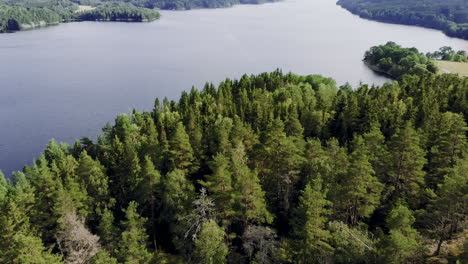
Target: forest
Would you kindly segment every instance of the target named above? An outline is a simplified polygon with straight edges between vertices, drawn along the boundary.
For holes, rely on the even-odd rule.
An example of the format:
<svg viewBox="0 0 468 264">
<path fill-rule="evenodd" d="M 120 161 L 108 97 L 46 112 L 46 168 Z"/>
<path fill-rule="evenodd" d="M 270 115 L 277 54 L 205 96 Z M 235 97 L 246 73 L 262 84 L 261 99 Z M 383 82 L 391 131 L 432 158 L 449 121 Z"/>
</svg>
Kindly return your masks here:
<svg viewBox="0 0 468 264">
<path fill-rule="evenodd" d="M 268 2 L 274 2 L 279 0 L 100 0 L 104 2 L 122 1 L 131 3 L 136 6 L 148 8 L 154 8 L 168 10 L 185 10 L 201 8 L 215 8 L 230 7 L 237 4 L 260 4 Z M 88 1 L 86 0 L 72 0 L 77 2 Z"/>
<path fill-rule="evenodd" d="M 449 36 L 468 39 L 468 6 L 466 0 L 414 0 L 410 1 L 404 0 L 339 0 L 337 4 L 355 14 L 359 15 L 360 17 L 390 23 L 421 26 L 441 30 Z"/>
<path fill-rule="evenodd" d="M 112 3 L 100 4 L 91 10 L 83 11 L 78 11 L 78 5 L 67 0 L 50 0 L 34 2 L 35 1 L 17 1 L 12 5 L 2 4 L 0 0 L 0 33 L 11 32 L 39 27 L 73 21 L 127 21 L 144 22 L 156 20 L 160 17 L 159 12 L 151 9 L 136 7 L 127 3 Z"/>
<path fill-rule="evenodd" d="M 160 18 L 160 13 L 150 9 L 136 7 L 130 4 L 114 3 L 112 4 L 107 4 L 101 5 L 92 10 L 84 12 L 80 12 L 77 16 L 78 20 L 83 21 L 123 21 L 146 22 L 153 21 Z"/>
<path fill-rule="evenodd" d="M 453 50 L 450 53 L 451 48 L 445 47 L 438 51 L 425 55 L 421 53 L 415 48 L 403 48 L 399 45 L 393 42 L 388 42 L 388 44 L 371 47 L 364 55 L 364 61 L 369 67 L 375 71 L 383 73 L 393 78 L 398 79 L 407 74 L 419 76 L 432 73 L 437 73 L 438 69 L 433 59 L 437 58 L 450 60 L 455 57 Z"/>
<path fill-rule="evenodd" d="M 184 10 L 198 8 L 212 8 L 229 7 L 236 4 L 260 4 L 266 2 L 272 2 L 277 0 L 37 0 L 0 0 L 0 33 L 11 32 L 67 22 L 74 21 L 123 21 L 146 22 L 158 19 L 160 15 L 157 9 Z M 78 5 L 89 5 L 95 9 L 78 12 Z"/>
<path fill-rule="evenodd" d="M 153 111 L 124 114 L 105 126 L 96 141 L 85 137 L 71 145 L 51 141 L 33 164 L 7 178 L 0 176 L 0 263 L 49 264 L 62 263 L 127 264 L 167 263 L 468 263 L 468 140 L 468 79 L 454 75 L 415 71 L 380 87 L 363 84 L 354 88 L 349 85 L 337 86 L 334 80 L 316 75 L 302 76 L 278 71 L 243 77 L 237 80 L 227 79 L 216 86 L 208 82 L 202 90 L 193 89 L 182 93 L 178 101 L 156 99 Z"/>
</svg>

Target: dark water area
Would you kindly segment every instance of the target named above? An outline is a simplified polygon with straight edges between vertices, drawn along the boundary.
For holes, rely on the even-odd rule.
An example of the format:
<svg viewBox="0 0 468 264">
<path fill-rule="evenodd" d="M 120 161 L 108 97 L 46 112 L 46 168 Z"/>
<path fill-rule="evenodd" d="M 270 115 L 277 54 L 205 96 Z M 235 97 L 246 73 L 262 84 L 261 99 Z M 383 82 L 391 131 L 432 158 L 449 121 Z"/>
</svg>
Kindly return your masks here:
<svg viewBox="0 0 468 264">
<path fill-rule="evenodd" d="M 182 91 L 190 89 L 192 85 L 200 88 L 207 81 L 217 84 L 225 78 L 240 78 L 244 73 L 253 74 L 272 71 L 278 68 L 300 74 L 321 74 L 335 79 L 339 85 L 348 82 L 354 86 L 361 82 L 379 85 L 389 80 L 370 71 L 362 62 L 363 53 L 371 46 L 392 40 L 404 46 L 414 46 L 425 52 L 437 50 L 441 45 L 468 50 L 468 41 L 450 38 L 438 31 L 416 27 L 386 24 L 360 19 L 335 4 L 334 0 L 287 0 L 282 2 L 262 5 L 246 5 L 225 9 L 181 11 L 163 11 L 161 20 L 150 23 L 125 23 L 91 22 L 70 23 L 41 29 L 0 35 L 0 169 L 7 174 L 31 163 L 42 151 L 50 139 L 72 143 L 83 136 L 96 137 L 106 122 L 111 121 L 119 114 L 129 112 L 134 108 L 141 110 L 152 110 L 155 97 L 177 99 Z"/>
</svg>

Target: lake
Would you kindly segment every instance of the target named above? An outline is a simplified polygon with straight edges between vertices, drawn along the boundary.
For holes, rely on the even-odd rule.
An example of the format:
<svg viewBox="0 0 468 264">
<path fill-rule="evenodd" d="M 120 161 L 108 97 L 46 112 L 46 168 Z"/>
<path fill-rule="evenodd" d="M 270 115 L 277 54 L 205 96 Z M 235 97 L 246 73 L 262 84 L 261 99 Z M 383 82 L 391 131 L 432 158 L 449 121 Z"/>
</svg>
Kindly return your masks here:
<svg viewBox="0 0 468 264">
<path fill-rule="evenodd" d="M 184 11 L 162 11 L 162 20 L 149 23 L 124 23 L 92 22 L 70 23 L 36 30 L 0 35 L 0 168 L 7 174 L 14 170 L 19 170 L 39 155 L 50 139 L 71 143 L 83 136 L 96 137 L 107 121 L 112 121 L 118 114 L 130 112 L 132 108 L 151 111 L 155 97 L 177 99 L 182 91 L 190 89 L 193 85 L 200 88 L 206 80 L 217 83 L 227 77 L 238 78 L 245 73 L 254 74 L 281 68 L 285 73 L 290 71 L 300 74 L 319 74 L 335 78 L 339 84 L 350 83 L 355 86 L 360 82 L 381 84 L 388 80 L 370 71 L 362 62 L 363 53 L 370 47 L 392 40 L 404 46 L 414 46 L 425 52 L 436 50 L 442 46 L 468 50 L 468 41 L 450 38 L 438 31 L 416 27 L 386 24 L 360 19 L 335 4 L 335 0 L 288 0 L 274 4 L 234 6 L 234 8 Z"/>
</svg>

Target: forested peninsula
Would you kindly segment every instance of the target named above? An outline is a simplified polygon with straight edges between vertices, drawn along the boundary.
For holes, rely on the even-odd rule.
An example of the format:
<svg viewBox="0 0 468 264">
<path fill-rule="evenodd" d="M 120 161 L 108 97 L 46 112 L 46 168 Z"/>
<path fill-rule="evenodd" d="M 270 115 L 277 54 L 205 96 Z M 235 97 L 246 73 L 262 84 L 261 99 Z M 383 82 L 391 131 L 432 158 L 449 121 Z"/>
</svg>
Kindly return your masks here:
<svg viewBox="0 0 468 264">
<path fill-rule="evenodd" d="M 466 0 L 413 0 L 409 1 L 405 0 L 339 0 L 337 4 L 353 13 L 358 15 L 363 18 L 375 20 L 390 23 L 410 25 L 414 25 L 441 30 L 449 36 L 468 39 L 468 6 Z"/>
<path fill-rule="evenodd" d="M 62 0 L 56 1 L 52 0 L 34 4 L 27 2 L 23 3 L 19 2 L 14 5 L 0 4 L 0 33 L 11 32 L 67 22 L 76 21 L 114 21 L 137 22 L 143 22 L 154 21 L 160 17 L 159 12 L 151 9 L 136 7 L 127 3 L 108 3 L 99 5 L 95 7 L 91 7 L 86 10 L 80 10 L 78 5 L 66 0 Z"/>
<path fill-rule="evenodd" d="M 362 85 L 353 89 L 348 85 L 338 87 L 333 79 L 315 75 L 303 76 L 276 71 L 222 82 L 218 87 L 207 83 L 202 90 L 193 89 L 183 93 L 178 101 L 156 100 L 152 111 L 119 115 L 113 124 L 106 125 L 96 142 L 84 137 L 71 146 L 52 141 L 34 163 L 8 178 L 0 177 L 0 263 L 92 263 L 96 264 L 137 263 L 466 263 L 468 259 L 467 221 L 468 211 L 468 126 L 468 79 L 454 75 L 415 71 L 381 87 Z"/>
<path fill-rule="evenodd" d="M 365 53 L 363 61 L 370 68 L 376 72 L 381 73 L 395 79 L 400 79 L 405 75 L 424 75 L 438 73 L 457 73 L 463 76 L 467 76 L 468 58 L 466 51 L 462 50 L 456 51 L 447 46 L 441 47 L 438 51 L 425 53 L 425 55 L 415 48 L 404 48 L 393 42 L 389 42 L 384 45 L 380 45 L 372 47 Z M 444 68 L 449 64 L 450 71 Z"/>
<path fill-rule="evenodd" d="M 210 8 L 229 7 L 235 4 L 258 4 L 266 2 L 272 2 L 276 0 L 189 0 L 185 1 L 173 0 L 132 0 L 126 1 L 114 0 L 110 1 L 102 0 L 42 0 L 38 1 L 26 0 L 0 0 L 0 33 L 11 32 L 67 22 L 76 21 L 113 21 L 136 22 L 146 22 L 153 21 L 161 17 L 157 9 L 183 10 L 197 8 Z M 85 6 L 87 9 L 80 9 L 80 6 Z"/>
</svg>

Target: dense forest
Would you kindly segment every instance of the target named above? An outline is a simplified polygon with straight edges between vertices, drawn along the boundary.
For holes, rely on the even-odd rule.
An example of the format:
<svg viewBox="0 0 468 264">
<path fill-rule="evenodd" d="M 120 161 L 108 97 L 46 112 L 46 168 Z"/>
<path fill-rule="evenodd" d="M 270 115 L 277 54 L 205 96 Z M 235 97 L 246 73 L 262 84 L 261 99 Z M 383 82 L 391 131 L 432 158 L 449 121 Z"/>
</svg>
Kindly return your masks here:
<svg viewBox="0 0 468 264">
<path fill-rule="evenodd" d="M 0 177 L 0 263 L 207 263 L 448 263 L 468 263 L 467 219 L 468 211 L 468 126 L 468 79 L 448 74 L 405 75 L 397 81 L 378 87 L 362 85 L 353 89 L 348 85 L 337 87 L 334 80 L 318 76 L 301 76 L 276 72 L 222 81 L 218 87 L 207 83 L 202 91 L 194 89 L 183 93 L 178 101 L 156 100 L 152 112 L 134 112 L 116 117 L 115 123 L 106 125 L 96 142 L 84 137 L 72 146 L 51 141 L 34 165 L 14 174 L 8 179 Z"/>
<path fill-rule="evenodd" d="M 78 16 L 77 16 L 79 20 L 84 21 L 127 21 L 144 22 L 153 21 L 160 18 L 160 13 L 150 9 L 136 7 L 130 4 L 115 3 L 113 4 L 109 4 L 101 5 L 92 10 L 84 12 L 80 12 Z"/>
<path fill-rule="evenodd" d="M 152 21 L 158 19 L 161 15 L 154 9 L 169 9 L 174 10 L 200 8 L 214 8 L 227 7 L 237 4 L 260 4 L 266 2 L 271 2 L 277 0 L 0 0 L 0 33 L 11 32 L 39 27 L 73 21 L 128 21 L 143 22 Z M 88 5 L 93 7 L 93 10 L 79 11 L 78 5 Z"/>
<path fill-rule="evenodd" d="M 351 12 L 364 18 L 376 20 L 384 22 L 411 25 L 415 25 L 442 30 L 446 34 L 450 36 L 468 39 L 468 5 L 466 0 L 413 0 L 409 1 L 405 0 L 339 0 L 337 3 Z"/>
<path fill-rule="evenodd" d="M 157 20 L 160 16 L 159 12 L 151 9 L 136 7 L 127 3 L 116 3 L 100 4 L 91 10 L 79 11 L 78 5 L 67 0 L 27 1 L 29 0 L 13 2 L 3 1 L 8 4 L 2 4 L 0 0 L 0 33 L 17 31 L 19 30 L 28 29 L 66 22 L 75 21 L 128 21 L 143 22 Z"/>
<path fill-rule="evenodd" d="M 406 74 L 422 76 L 426 74 L 437 73 L 438 69 L 433 60 L 427 56 L 421 53 L 415 48 L 403 48 L 399 45 L 393 42 L 388 42 L 388 44 L 371 47 L 365 54 L 364 61 L 369 67 L 375 71 L 383 73 L 396 79 L 400 78 Z M 432 54 L 427 54 L 432 56 L 439 56 L 444 59 L 444 53 L 436 52 Z M 447 49 L 442 48 L 441 51 L 445 51 Z"/>
<path fill-rule="evenodd" d="M 213 8 L 230 7 L 237 4 L 261 4 L 267 2 L 273 2 L 279 0 L 100 0 L 104 2 L 121 1 L 132 3 L 136 6 L 151 8 L 156 8 L 170 10 L 184 10 L 200 8 Z M 84 0 L 73 0 L 79 2 Z"/>
</svg>

